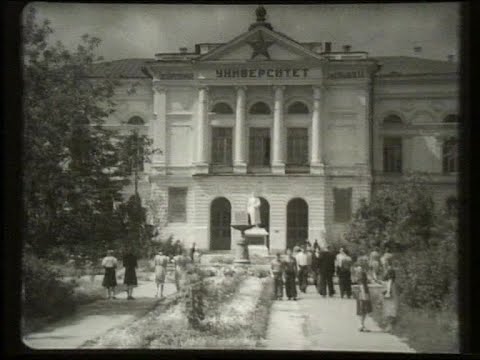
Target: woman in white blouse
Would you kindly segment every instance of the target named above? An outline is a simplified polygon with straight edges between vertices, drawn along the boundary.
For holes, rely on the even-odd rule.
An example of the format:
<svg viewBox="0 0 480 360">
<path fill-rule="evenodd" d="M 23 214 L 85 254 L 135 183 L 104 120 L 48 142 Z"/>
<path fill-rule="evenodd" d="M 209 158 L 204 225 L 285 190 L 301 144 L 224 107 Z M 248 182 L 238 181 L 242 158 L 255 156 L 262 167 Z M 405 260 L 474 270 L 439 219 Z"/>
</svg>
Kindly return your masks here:
<svg viewBox="0 0 480 360">
<path fill-rule="evenodd" d="M 115 294 L 115 288 L 117 284 L 116 277 L 116 269 L 118 261 L 113 255 L 114 254 L 113 250 L 107 250 L 107 256 L 103 258 L 102 262 L 102 266 L 105 270 L 104 280 L 103 278 L 102 286 L 107 289 L 107 299 L 116 299 Z"/>
</svg>

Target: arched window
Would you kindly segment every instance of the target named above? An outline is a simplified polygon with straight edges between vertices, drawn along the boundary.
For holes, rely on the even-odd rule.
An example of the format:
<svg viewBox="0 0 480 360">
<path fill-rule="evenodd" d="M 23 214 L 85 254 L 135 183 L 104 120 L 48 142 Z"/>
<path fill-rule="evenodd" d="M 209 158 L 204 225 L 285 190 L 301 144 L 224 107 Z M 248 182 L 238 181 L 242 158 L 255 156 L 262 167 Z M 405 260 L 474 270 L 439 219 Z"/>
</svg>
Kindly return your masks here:
<svg viewBox="0 0 480 360">
<path fill-rule="evenodd" d="M 233 110 L 231 106 L 228 104 L 224 102 L 219 102 L 214 105 L 212 109 L 212 112 L 218 114 L 233 114 Z"/>
<path fill-rule="evenodd" d="M 210 208 L 210 250 L 230 250 L 231 246 L 231 204 L 225 197 L 219 197 L 212 201 Z"/>
<path fill-rule="evenodd" d="M 308 108 L 304 103 L 299 101 L 295 101 L 295 102 L 288 106 L 287 113 L 290 114 L 307 114 L 309 113 L 309 109 Z"/>
<path fill-rule="evenodd" d="M 458 143 L 457 139 L 453 138 L 448 138 L 450 139 L 445 140 L 443 144 L 442 150 L 443 166 L 443 173 L 449 173 L 458 172 L 459 163 L 458 158 L 459 153 L 458 152 Z"/>
<path fill-rule="evenodd" d="M 127 123 L 130 125 L 144 125 L 145 123 L 143 119 L 141 117 L 137 116 L 134 116 L 130 118 Z"/>
<path fill-rule="evenodd" d="M 460 122 L 458 120 L 458 116 L 455 114 L 450 114 L 445 117 L 443 122 L 446 123 L 456 123 Z"/>
<path fill-rule="evenodd" d="M 308 205 L 304 199 L 298 198 L 293 198 L 287 205 L 287 248 L 292 248 L 298 244 L 303 244 L 307 240 L 308 236 Z"/>
<path fill-rule="evenodd" d="M 383 123 L 386 124 L 400 124 L 402 123 L 402 119 L 399 116 L 392 114 L 384 118 Z"/>
<path fill-rule="evenodd" d="M 266 103 L 262 102 L 258 102 L 251 106 L 249 113 L 251 114 L 260 115 L 267 115 L 271 114 L 271 110 L 269 106 Z"/>
</svg>

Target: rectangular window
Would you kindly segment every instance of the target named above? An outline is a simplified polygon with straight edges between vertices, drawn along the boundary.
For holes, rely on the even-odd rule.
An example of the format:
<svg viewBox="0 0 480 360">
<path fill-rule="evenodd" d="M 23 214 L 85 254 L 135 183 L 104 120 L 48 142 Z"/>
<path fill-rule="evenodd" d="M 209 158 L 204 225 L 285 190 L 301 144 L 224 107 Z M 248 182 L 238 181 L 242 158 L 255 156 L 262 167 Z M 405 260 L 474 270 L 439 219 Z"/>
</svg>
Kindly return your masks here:
<svg viewBox="0 0 480 360">
<path fill-rule="evenodd" d="M 384 172 L 393 173 L 402 173 L 402 139 L 399 137 L 385 137 L 383 144 L 383 168 Z"/>
<path fill-rule="evenodd" d="M 270 166 L 270 128 L 250 128 L 249 141 L 249 165 L 259 167 Z"/>
<path fill-rule="evenodd" d="M 352 208 L 351 204 L 352 200 L 352 188 L 334 188 L 334 221 L 342 223 L 350 221 L 351 217 Z"/>
<path fill-rule="evenodd" d="M 226 127 L 212 127 L 212 164 L 217 165 L 232 166 L 232 128 Z"/>
<path fill-rule="evenodd" d="M 456 139 L 447 139 L 443 144 L 442 159 L 443 157 L 443 173 L 453 173 L 458 172 L 458 143 Z"/>
<path fill-rule="evenodd" d="M 287 165 L 296 165 L 303 166 L 308 165 L 308 128 L 288 128 L 287 133 Z"/>
<path fill-rule="evenodd" d="M 187 188 L 170 187 L 168 190 L 168 222 L 186 222 L 186 208 L 187 192 Z"/>
</svg>

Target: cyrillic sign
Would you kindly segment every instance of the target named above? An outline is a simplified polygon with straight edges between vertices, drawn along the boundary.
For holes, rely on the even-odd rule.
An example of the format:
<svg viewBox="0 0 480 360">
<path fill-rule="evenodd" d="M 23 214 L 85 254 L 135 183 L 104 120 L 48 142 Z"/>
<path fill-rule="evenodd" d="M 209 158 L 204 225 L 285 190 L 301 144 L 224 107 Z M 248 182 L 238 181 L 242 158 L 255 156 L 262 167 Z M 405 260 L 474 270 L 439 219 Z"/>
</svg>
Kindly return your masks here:
<svg viewBox="0 0 480 360">
<path fill-rule="evenodd" d="M 163 80 L 191 80 L 194 78 L 194 74 L 192 73 L 160 73 L 162 74 L 158 74 L 158 79 Z"/>
<path fill-rule="evenodd" d="M 216 69 L 216 77 L 219 78 L 306 78 L 308 74 L 309 69 L 305 68 L 300 69 L 298 68 L 264 69 Z"/>
<path fill-rule="evenodd" d="M 329 73 L 328 76 L 329 79 L 342 79 L 359 78 L 363 78 L 364 76 L 364 72 L 361 70 L 357 71 L 351 71 L 335 72 Z"/>
</svg>

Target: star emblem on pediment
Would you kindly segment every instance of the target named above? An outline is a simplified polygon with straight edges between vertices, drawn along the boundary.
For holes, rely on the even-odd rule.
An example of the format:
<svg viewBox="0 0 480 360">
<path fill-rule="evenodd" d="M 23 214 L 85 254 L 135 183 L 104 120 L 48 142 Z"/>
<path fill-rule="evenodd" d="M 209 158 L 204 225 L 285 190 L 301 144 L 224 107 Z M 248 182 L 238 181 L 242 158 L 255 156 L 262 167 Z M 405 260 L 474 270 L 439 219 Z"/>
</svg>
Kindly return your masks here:
<svg viewBox="0 0 480 360">
<path fill-rule="evenodd" d="M 266 41 L 261 33 L 258 33 L 258 35 L 256 39 L 252 41 L 252 40 L 246 42 L 252 47 L 253 51 L 252 54 L 251 59 L 253 59 L 259 55 L 264 55 L 267 59 L 271 60 L 270 55 L 268 52 L 268 48 L 275 42 L 271 41 Z"/>
</svg>

